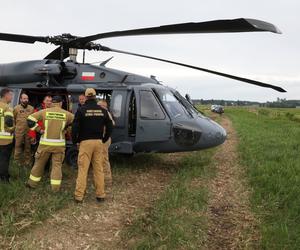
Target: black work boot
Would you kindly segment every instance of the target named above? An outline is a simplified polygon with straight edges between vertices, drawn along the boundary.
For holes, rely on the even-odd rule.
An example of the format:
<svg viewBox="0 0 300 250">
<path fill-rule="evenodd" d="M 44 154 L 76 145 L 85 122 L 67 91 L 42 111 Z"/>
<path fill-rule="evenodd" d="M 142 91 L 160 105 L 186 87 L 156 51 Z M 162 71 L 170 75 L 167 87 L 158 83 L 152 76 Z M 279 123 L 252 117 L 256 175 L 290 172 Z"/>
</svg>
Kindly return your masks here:
<svg viewBox="0 0 300 250">
<path fill-rule="evenodd" d="M 82 204 L 83 202 L 83 200 L 79 200 L 75 198 L 74 197 L 74 202 L 77 204 Z"/>
<path fill-rule="evenodd" d="M 105 198 L 97 197 L 96 196 L 96 201 L 99 203 L 103 203 L 105 200 Z"/>
<path fill-rule="evenodd" d="M 7 183 L 11 182 L 10 181 L 10 176 L 8 175 L 1 175 L 0 178 L 0 182 Z"/>
</svg>

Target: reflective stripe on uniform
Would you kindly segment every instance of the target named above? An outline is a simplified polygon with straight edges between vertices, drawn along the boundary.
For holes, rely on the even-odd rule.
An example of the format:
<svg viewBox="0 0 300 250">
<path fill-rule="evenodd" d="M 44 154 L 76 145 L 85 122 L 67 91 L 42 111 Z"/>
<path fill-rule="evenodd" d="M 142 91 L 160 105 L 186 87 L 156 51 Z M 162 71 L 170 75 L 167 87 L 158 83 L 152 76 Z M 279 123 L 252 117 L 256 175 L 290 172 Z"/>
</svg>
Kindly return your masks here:
<svg viewBox="0 0 300 250">
<path fill-rule="evenodd" d="M 45 120 L 45 128 L 43 136 L 45 138 L 47 138 L 48 132 L 48 120 Z"/>
<path fill-rule="evenodd" d="M 55 146 L 65 146 L 65 140 L 63 139 L 47 139 L 42 137 L 40 140 L 40 144 L 42 145 Z"/>
<path fill-rule="evenodd" d="M 30 114 L 27 119 L 31 121 L 35 122 L 35 126 L 31 128 L 29 129 L 33 131 L 38 127 L 37 121 L 38 123 L 38 120 L 32 116 Z"/>
<path fill-rule="evenodd" d="M 37 122 L 34 127 L 30 128 L 30 130 L 34 131 L 38 126 Z"/>
<path fill-rule="evenodd" d="M 4 121 L 5 123 L 4 118 L 2 115 L 1 117 L 0 120 L 1 118 L 0 122 L 1 126 L 0 131 L 4 131 Z"/>
<path fill-rule="evenodd" d="M 4 131 L 4 113 L 2 108 L 0 108 L 0 122 L 1 128 L 0 126 L 0 131 Z"/>
<path fill-rule="evenodd" d="M 35 182 L 39 182 L 41 179 L 41 177 L 36 177 L 30 174 L 30 175 L 29 179 Z"/>
<path fill-rule="evenodd" d="M 13 139 L 13 135 L 9 136 L 1 136 L 0 134 L 0 139 L 10 139 L 8 140 Z"/>
<path fill-rule="evenodd" d="M 0 108 L 0 139 L 9 140 L 13 139 L 13 135 L 10 133 L 5 131 L 5 118 L 6 116 L 10 116 L 13 117 L 13 113 L 10 111 L 8 111 L 4 112 L 4 109 Z M 12 127 L 6 126 L 10 129 L 14 127 L 12 125 Z"/>
<path fill-rule="evenodd" d="M 13 135 L 11 133 L 7 132 L 0 132 L 0 139 L 13 139 Z"/>
<path fill-rule="evenodd" d="M 63 137 L 63 133 L 66 123 L 67 122 L 63 121 L 60 134 L 60 139 L 64 138 Z"/>
<path fill-rule="evenodd" d="M 4 116 L 12 116 L 13 118 L 13 113 L 9 111 L 8 111 L 4 113 Z"/>
<path fill-rule="evenodd" d="M 34 131 L 38 126 L 38 125 L 37 123 L 34 127 L 30 128 L 30 130 Z"/>
<path fill-rule="evenodd" d="M 27 119 L 32 120 L 30 121 L 38 122 L 38 120 L 32 116 L 30 114 Z"/>
<path fill-rule="evenodd" d="M 61 185 L 61 180 L 57 180 L 51 179 L 50 183 L 52 184 L 50 185 Z"/>
</svg>

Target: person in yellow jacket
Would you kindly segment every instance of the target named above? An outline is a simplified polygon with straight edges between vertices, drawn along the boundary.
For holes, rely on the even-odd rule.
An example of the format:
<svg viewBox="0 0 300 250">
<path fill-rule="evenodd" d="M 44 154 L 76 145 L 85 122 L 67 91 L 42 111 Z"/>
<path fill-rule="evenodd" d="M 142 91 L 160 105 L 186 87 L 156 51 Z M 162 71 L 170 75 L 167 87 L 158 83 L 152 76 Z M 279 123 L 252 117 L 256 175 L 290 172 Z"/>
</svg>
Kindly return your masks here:
<svg viewBox="0 0 300 250">
<path fill-rule="evenodd" d="M 28 180 L 27 185 L 30 187 L 35 188 L 41 179 L 43 174 L 45 165 L 50 157 L 52 161 L 52 167 L 51 172 L 50 179 L 51 186 L 53 191 L 59 191 L 60 189 L 62 178 L 62 173 L 61 169 L 65 154 L 65 131 L 68 126 L 73 122 L 74 116 L 73 114 L 63 109 L 62 108 L 62 98 L 59 96 L 54 96 L 52 100 L 52 107 L 40 111 L 29 116 L 27 120 L 29 128 L 38 132 L 41 134 L 40 142 L 37 151 L 35 155 L 35 162 Z M 44 126 L 44 130 L 41 129 L 38 124 L 38 121 L 43 121 Z"/>
<path fill-rule="evenodd" d="M 28 96 L 24 93 L 22 93 L 20 97 L 20 104 L 15 107 L 13 111 L 15 122 L 16 129 L 15 130 L 15 142 L 14 159 L 15 161 L 18 165 L 31 166 L 31 142 L 30 138 L 28 134 L 29 129 L 27 124 L 27 120 L 28 116 L 32 114 L 34 112 L 34 108 L 30 105 L 28 105 L 29 100 Z M 22 157 L 22 152 L 23 154 L 23 160 Z M 24 146 L 24 151 L 23 149 Z"/>
<path fill-rule="evenodd" d="M 111 144 L 111 138 L 109 138 L 107 142 L 104 143 L 103 148 L 103 167 L 105 183 L 106 185 L 111 186 L 112 184 L 112 176 L 111 167 L 109 159 L 109 148 Z M 110 118 L 114 127 L 115 123 L 112 117 L 112 116 L 108 110 L 108 104 L 106 100 L 104 99 L 100 100 L 98 103 L 99 107 L 100 106 L 104 109 L 108 111 L 108 116 L 109 114 Z M 104 131 L 105 133 L 105 129 L 104 127 Z"/>
<path fill-rule="evenodd" d="M 12 151 L 13 145 L 12 146 L 13 139 L 14 123 L 14 119 L 12 110 L 8 105 L 11 101 L 13 97 L 12 91 L 7 88 L 3 88 L 0 92 L 0 98 L 1 96 L 0 103 L 0 181 L 9 182 L 10 175 L 9 174 L 9 163 Z"/>
</svg>

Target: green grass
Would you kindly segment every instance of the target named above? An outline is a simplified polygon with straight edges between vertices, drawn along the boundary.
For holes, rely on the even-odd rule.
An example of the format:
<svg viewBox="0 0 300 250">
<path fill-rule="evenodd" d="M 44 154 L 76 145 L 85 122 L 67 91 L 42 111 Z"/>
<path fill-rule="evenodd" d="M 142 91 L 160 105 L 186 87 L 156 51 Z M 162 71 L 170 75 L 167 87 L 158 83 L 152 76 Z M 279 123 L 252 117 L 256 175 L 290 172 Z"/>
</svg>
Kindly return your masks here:
<svg viewBox="0 0 300 250">
<path fill-rule="evenodd" d="M 258 108 L 257 111 L 259 115 L 262 115 L 267 116 L 274 119 L 288 120 L 293 121 L 300 122 L 300 109 L 292 108 Z"/>
<path fill-rule="evenodd" d="M 12 176 L 10 184 L 0 184 L 0 236 L 7 238 L 22 232 L 32 226 L 37 224 L 47 218 L 57 210 L 65 206 L 68 202 L 72 200 L 71 192 L 74 190 L 65 184 L 64 184 L 61 192 L 57 194 L 52 193 L 50 189 L 49 177 L 47 175 L 36 190 L 32 190 L 25 187 L 25 183 L 29 175 L 29 170 L 21 168 L 14 164 L 11 164 L 10 171 Z M 65 178 L 69 178 L 72 173 L 66 169 L 64 172 Z"/>
<path fill-rule="evenodd" d="M 170 184 L 166 190 L 155 203 L 154 206 L 145 211 L 140 212 L 134 220 L 132 225 L 128 226 L 126 230 L 122 234 L 123 242 L 129 242 L 128 248 L 133 249 L 198 249 L 204 243 L 206 234 L 206 218 L 205 214 L 208 197 L 208 190 L 206 189 L 207 179 L 211 178 L 214 174 L 214 167 L 210 163 L 213 152 L 212 150 L 190 153 L 181 159 L 176 169 L 177 170 Z"/>
<path fill-rule="evenodd" d="M 260 228 L 262 237 L 260 244 L 262 249 L 299 249 L 300 245 L 300 126 L 298 122 L 288 119 L 285 115 L 274 116 L 270 116 L 268 112 L 277 112 L 284 115 L 282 110 L 264 109 L 257 114 L 249 112 L 244 109 L 239 109 L 227 109 L 226 112 L 232 120 L 234 126 L 237 130 L 240 140 L 239 149 L 241 165 L 245 167 L 250 185 L 253 190 L 252 199 L 252 204 L 253 208 L 261 222 Z"/>
<path fill-rule="evenodd" d="M 47 219 L 57 211 L 64 208 L 73 203 L 73 194 L 77 172 L 72 169 L 68 166 L 63 166 L 63 179 L 61 192 L 57 193 L 52 193 L 50 186 L 49 173 L 45 173 L 43 178 L 37 189 L 33 190 L 25 187 L 25 183 L 28 178 L 30 170 L 22 168 L 11 162 L 10 171 L 12 178 L 9 184 L 0 183 L 0 249 L 6 248 L 11 238 L 15 235 L 19 235 L 29 230 L 36 225 Z M 134 157 L 116 156 L 112 158 L 113 173 L 116 180 L 122 182 L 125 175 L 128 175 L 134 171 L 141 172 L 146 171 L 147 168 L 155 167 L 162 168 L 168 168 L 171 172 L 174 166 L 170 163 L 164 162 L 164 155 L 158 154 L 142 154 Z M 94 193 L 93 187 L 89 181 L 88 189 L 90 193 Z"/>
</svg>

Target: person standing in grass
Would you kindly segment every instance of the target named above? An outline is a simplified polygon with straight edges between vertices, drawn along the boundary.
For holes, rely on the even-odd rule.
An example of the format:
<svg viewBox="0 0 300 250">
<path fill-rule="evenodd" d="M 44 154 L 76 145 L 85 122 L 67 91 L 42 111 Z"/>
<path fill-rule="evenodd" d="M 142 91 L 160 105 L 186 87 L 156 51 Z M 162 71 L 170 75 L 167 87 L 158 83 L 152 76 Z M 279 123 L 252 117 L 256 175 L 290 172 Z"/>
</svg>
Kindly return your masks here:
<svg viewBox="0 0 300 250">
<path fill-rule="evenodd" d="M 107 142 L 111 135 L 113 124 L 112 126 L 112 121 L 107 111 L 98 105 L 96 99 L 96 91 L 91 88 L 87 88 L 85 92 L 87 99 L 84 105 L 77 110 L 72 128 L 72 138 L 73 144 L 79 146 L 78 165 L 78 174 L 76 182 L 75 194 L 75 202 L 82 202 L 85 194 L 87 182 L 87 177 L 90 164 L 92 164 L 93 170 L 94 180 L 96 191 L 96 200 L 99 202 L 103 202 L 105 198 L 104 178 L 103 167 L 103 144 Z M 106 128 L 104 134 L 104 127 Z"/>
<path fill-rule="evenodd" d="M 9 174 L 9 163 L 12 151 L 13 145 L 14 120 L 13 111 L 9 106 L 9 104 L 12 100 L 13 94 L 11 90 L 7 88 L 3 88 L 0 92 L 0 98 L 1 96 L 0 103 L 0 182 L 9 182 L 10 175 Z"/>
<path fill-rule="evenodd" d="M 41 134 L 40 142 L 37 150 L 35 154 L 35 162 L 30 174 L 27 184 L 28 187 L 35 188 L 41 180 L 45 166 L 51 156 L 52 165 L 50 179 L 51 187 L 54 192 L 56 192 L 60 190 L 62 179 L 62 165 L 65 155 L 66 142 L 65 139 L 65 134 L 67 127 L 73 122 L 74 115 L 66 110 L 62 109 L 62 100 L 61 96 L 54 96 L 52 102 L 52 107 L 40 111 L 29 116 L 27 120 L 29 128 L 38 132 Z M 38 121 L 42 121 L 44 125 L 44 130 L 39 125 Z"/>
<path fill-rule="evenodd" d="M 28 95 L 24 93 L 22 93 L 20 97 L 20 104 L 15 107 L 13 111 L 14 115 L 15 123 L 16 127 L 15 132 L 15 140 L 14 159 L 17 164 L 21 166 L 21 165 L 31 167 L 31 143 L 30 138 L 28 134 L 29 129 L 27 125 L 27 120 L 28 116 L 32 114 L 34 112 L 34 108 L 30 105 L 28 104 L 29 100 Z M 24 161 L 21 160 L 24 159 Z M 23 153 L 23 158 L 22 156 Z"/>
<path fill-rule="evenodd" d="M 112 176 L 111 167 L 109 159 L 109 148 L 111 144 L 111 138 L 109 138 L 107 142 L 104 143 L 103 152 L 103 166 L 105 183 L 106 185 L 111 186 L 112 184 Z M 108 111 L 108 114 L 112 121 L 114 127 L 115 123 L 113 119 L 111 114 L 108 109 L 108 104 L 106 100 L 105 99 L 98 101 L 98 105 L 99 105 L 104 109 Z M 105 127 L 104 129 L 104 134 L 105 132 Z"/>
</svg>

